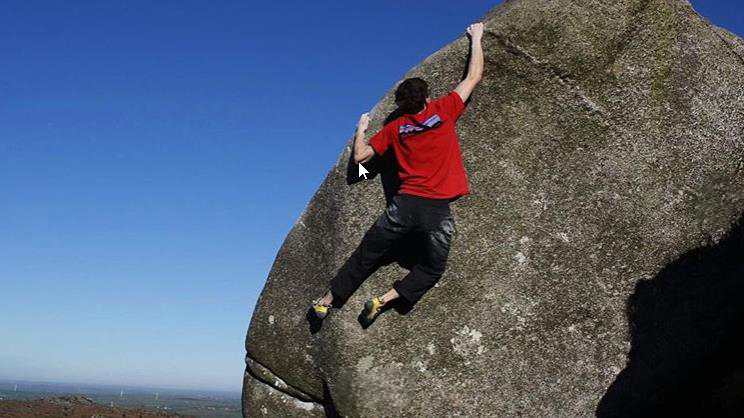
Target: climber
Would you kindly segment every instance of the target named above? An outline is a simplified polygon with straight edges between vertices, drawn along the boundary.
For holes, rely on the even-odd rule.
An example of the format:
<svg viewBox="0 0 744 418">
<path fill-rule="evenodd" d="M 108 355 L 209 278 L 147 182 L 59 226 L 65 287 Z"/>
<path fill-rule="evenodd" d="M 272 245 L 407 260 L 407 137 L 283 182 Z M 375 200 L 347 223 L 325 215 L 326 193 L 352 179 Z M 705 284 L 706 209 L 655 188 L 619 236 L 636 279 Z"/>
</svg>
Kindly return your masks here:
<svg viewBox="0 0 744 418">
<path fill-rule="evenodd" d="M 391 289 L 381 296 L 367 300 L 360 318 L 369 325 L 387 304 L 400 297 L 412 304 L 416 303 L 425 292 L 435 285 L 444 272 L 452 238 L 456 230 L 449 203 L 470 192 L 454 124 L 464 110 L 465 103 L 483 76 L 483 53 L 481 43 L 483 32 L 483 23 L 470 24 L 466 31 L 470 38 L 471 57 L 466 77 L 447 95 L 433 100 L 429 98 L 429 87 L 422 78 L 409 78 L 400 83 L 395 92 L 395 101 L 402 115 L 388 123 L 365 144 L 364 135 L 369 123 L 368 113 L 363 114 L 358 123 L 354 145 L 354 162 L 363 163 L 391 149 L 397 158 L 401 186 L 384 211 L 366 233 L 360 244 L 331 281 L 329 289 L 324 296 L 312 301 L 312 309 L 317 317 L 324 319 L 336 302 L 345 302 L 370 274 L 380 258 L 393 243 L 409 233 L 418 233 L 425 238 L 425 256 L 423 261 L 413 266 L 409 274 L 401 280 L 395 280 Z"/>
</svg>

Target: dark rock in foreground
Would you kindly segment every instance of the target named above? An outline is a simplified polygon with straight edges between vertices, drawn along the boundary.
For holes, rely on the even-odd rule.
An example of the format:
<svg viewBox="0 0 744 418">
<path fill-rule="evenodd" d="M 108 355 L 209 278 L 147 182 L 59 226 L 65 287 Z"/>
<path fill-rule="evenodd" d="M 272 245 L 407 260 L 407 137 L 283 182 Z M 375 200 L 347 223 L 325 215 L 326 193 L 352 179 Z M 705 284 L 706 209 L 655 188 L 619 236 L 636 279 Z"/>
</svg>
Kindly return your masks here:
<svg viewBox="0 0 744 418">
<path fill-rule="evenodd" d="M 253 315 L 247 339 L 248 364 L 244 387 L 244 416 L 466 416 L 637 416 L 696 408 L 737 408 L 743 364 L 721 360 L 735 355 L 722 347 L 743 347 L 735 332 L 744 317 L 734 297 L 744 293 L 740 229 L 733 229 L 744 208 L 744 43 L 739 38 L 704 21 L 685 0 L 554 1 L 511 0 L 485 16 L 486 75 L 457 126 L 473 194 L 452 204 L 457 230 L 445 276 L 407 315 L 388 310 L 368 330 L 361 329 L 356 319 L 365 298 L 382 291 L 407 272 L 394 263 L 379 269 L 317 333 L 305 319 L 310 300 L 319 295 L 384 207 L 383 189 L 377 180 L 347 186 L 345 176 L 351 141 L 283 243 Z M 465 69 L 468 43 L 464 36 L 423 61 L 404 76 L 424 76 L 436 97 L 454 89 Z M 394 107 L 392 89 L 372 111 L 371 135 Z M 705 389 L 696 399 L 686 397 L 696 385 Z"/>
</svg>

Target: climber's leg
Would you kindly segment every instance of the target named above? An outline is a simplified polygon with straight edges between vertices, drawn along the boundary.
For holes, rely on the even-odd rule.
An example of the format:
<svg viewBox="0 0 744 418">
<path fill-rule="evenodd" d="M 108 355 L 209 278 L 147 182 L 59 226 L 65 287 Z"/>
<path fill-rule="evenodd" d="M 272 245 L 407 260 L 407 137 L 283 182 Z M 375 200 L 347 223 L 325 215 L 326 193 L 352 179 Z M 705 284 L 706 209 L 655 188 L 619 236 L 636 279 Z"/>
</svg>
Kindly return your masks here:
<svg viewBox="0 0 744 418">
<path fill-rule="evenodd" d="M 454 220 L 448 209 L 444 212 L 440 211 L 432 211 L 430 217 L 436 217 L 435 222 L 423 232 L 426 257 L 421 263 L 414 265 L 409 274 L 402 279 L 394 282 L 393 287 L 401 297 L 411 304 L 415 304 L 429 289 L 435 285 L 444 273 L 446 266 L 451 242 L 456 230 Z"/>
<path fill-rule="evenodd" d="M 399 196 L 394 196 L 387 208 L 365 234 L 361 242 L 346 262 L 331 281 L 330 291 L 334 300 L 338 303 L 344 303 L 373 271 L 378 261 L 395 241 L 409 232 L 412 226 L 411 218 L 407 201 Z"/>
<path fill-rule="evenodd" d="M 386 304 L 390 302 L 395 300 L 400 297 L 400 294 L 393 288 L 392 288 L 382 296 L 381 295 L 380 299 L 383 304 Z"/>
<path fill-rule="evenodd" d="M 320 304 L 325 305 L 331 305 L 333 301 L 333 295 L 330 288 L 322 298 L 321 297 Z"/>
</svg>

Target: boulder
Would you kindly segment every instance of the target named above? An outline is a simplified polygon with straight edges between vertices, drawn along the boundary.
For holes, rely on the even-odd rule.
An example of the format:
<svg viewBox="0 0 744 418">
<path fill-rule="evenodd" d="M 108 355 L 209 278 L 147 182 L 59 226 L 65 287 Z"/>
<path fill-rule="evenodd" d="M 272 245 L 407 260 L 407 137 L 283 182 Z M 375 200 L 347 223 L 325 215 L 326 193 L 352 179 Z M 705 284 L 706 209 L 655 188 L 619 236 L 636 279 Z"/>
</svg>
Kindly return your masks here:
<svg viewBox="0 0 744 418">
<path fill-rule="evenodd" d="M 375 272 L 344 306 L 319 325 L 307 318 L 310 301 L 321 293 L 386 205 L 380 177 L 350 185 L 347 181 L 351 139 L 283 243 L 253 313 L 246 341 L 247 359 L 243 405 L 245 416 L 451 417 L 558 416 L 638 416 L 655 411 L 684 410 L 694 399 L 683 396 L 702 387 L 705 393 L 737 393 L 735 366 L 699 381 L 699 372 L 723 345 L 731 347 L 733 328 L 743 316 L 734 297 L 743 293 L 741 228 L 736 228 L 744 208 L 744 43 L 736 36 L 705 21 L 686 0 L 510 0 L 484 15 L 485 73 L 457 126 L 472 193 L 451 204 L 457 228 L 444 277 L 411 309 L 386 311 L 371 327 L 363 329 L 356 319 L 365 300 L 388 289 L 392 282 L 406 274 L 405 263 L 388 263 Z M 403 76 L 426 78 L 435 97 L 447 94 L 460 82 L 467 65 L 469 41 L 464 35 L 424 60 Z M 394 109 L 393 87 L 371 111 L 370 137 Z M 702 395 L 695 402 L 717 402 L 724 409 L 738 400 Z"/>
</svg>

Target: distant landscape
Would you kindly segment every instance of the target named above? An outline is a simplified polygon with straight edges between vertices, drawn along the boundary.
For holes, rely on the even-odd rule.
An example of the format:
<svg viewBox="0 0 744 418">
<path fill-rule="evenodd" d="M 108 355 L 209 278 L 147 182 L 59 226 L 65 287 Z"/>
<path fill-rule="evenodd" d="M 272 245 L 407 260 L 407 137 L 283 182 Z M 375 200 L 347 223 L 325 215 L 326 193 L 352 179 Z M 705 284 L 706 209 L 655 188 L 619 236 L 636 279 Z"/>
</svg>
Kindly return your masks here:
<svg viewBox="0 0 744 418">
<path fill-rule="evenodd" d="M 241 417 L 240 402 L 240 394 L 236 392 L 229 392 L 135 387 L 127 386 L 73 384 L 65 383 L 0 380 L 0 404 L 4 401 L 46 399 L 68 396 L 86 397 L 98 404 L 123 408 L 141 408 L 160 411 L 175 414 L 211 418 L 226 418 Z"/>
</svg>

